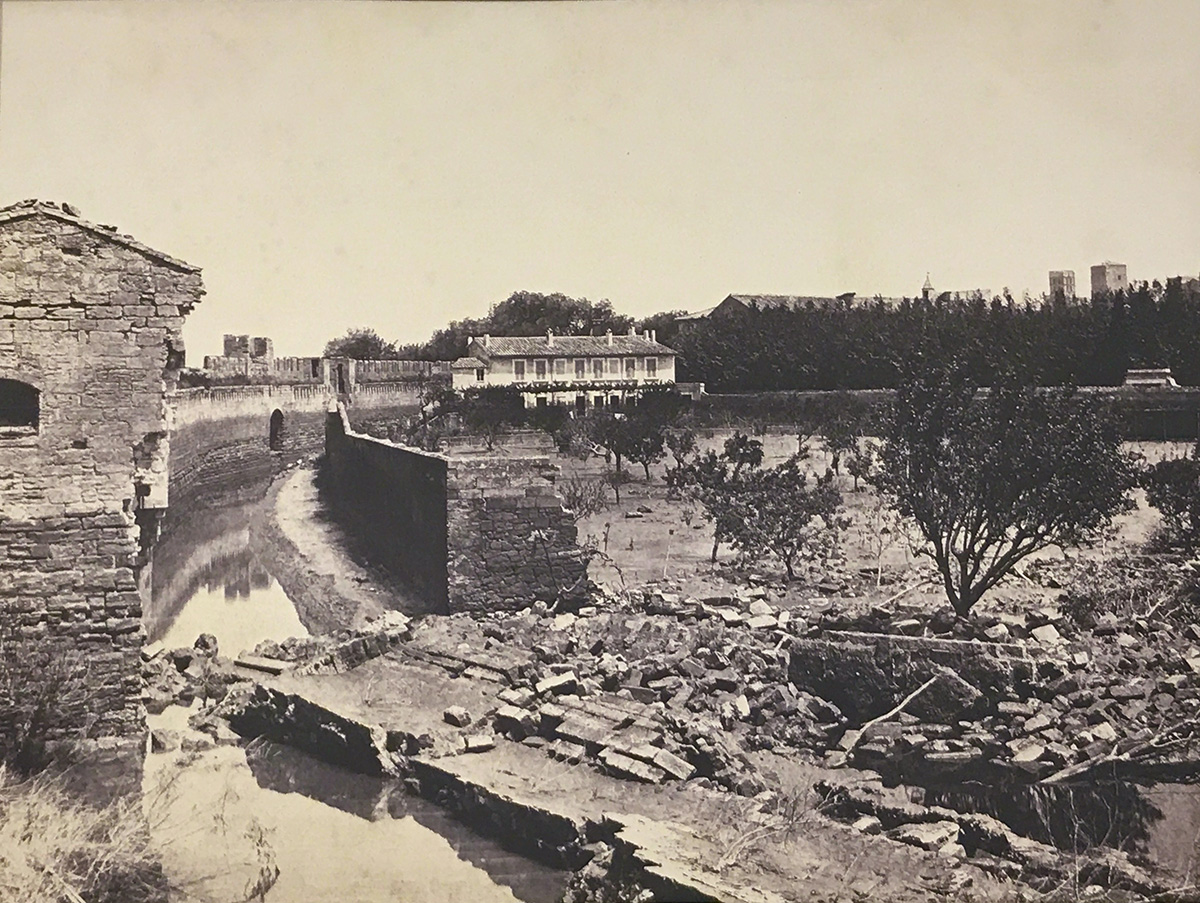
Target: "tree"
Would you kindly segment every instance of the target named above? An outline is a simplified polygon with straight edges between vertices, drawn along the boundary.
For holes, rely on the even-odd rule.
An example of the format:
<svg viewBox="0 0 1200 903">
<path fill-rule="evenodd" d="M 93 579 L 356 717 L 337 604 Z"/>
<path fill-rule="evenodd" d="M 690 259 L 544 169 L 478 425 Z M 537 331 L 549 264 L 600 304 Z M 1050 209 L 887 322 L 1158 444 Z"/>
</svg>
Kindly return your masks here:
<svg viewBox="0 0 1200 903">
<path fill-rule="evenodd" d="M 1001 581 L 1026 556 L 1049 545 L 1076 546 L 1097 537 L 1118 513 L 1130 507 L 1128 495 L 1137 478 L 1132 456 L 1122 451 L 1119 431 L 1098 400 L 1067 388 L 1043 390 L 1008 379 L 984 393 L 966 379 L 961 365 L 927 371 L 902 383 L 886 420 L 876 486 L 896 505 L 901 514 L 913 519 L 928 547 L 922 550 L 936 562 L 950 605 L 964 618 L 984 593 Z"/>
<path fill-rule="evenodd" d="M 801 456 L 795 455 L 773 468 L 748 470 L 742 478 L 725 484 L 733 493 L 729 503 L 733 517 L 729 528 L 734 546 L 757 559 L 767 554 L 774 555 L 783 564 L 789 582 L 794 579 L 794 563 L 799 553 L 824 534 L 838 531 L 846 526 L 836 516 L 843 501 L 830 475 L 817 479 L 814 486 L 809 487 L 806 474 L 800 467 Z"/>
<path fill-rule="evenodd" d="M 1163 517 L 1168 539 L 1190 551 L 1200 545 L 1200 442 L 1189 456 L 1163 460 L 1148 467 L 1141 476 L 1141 484 L 1146 489 L 1148 503 L 1159 510 Z"/>
<path fill-rule="evenodd" d="M 341 357 L 362 360 L 377 360 L 396 359 L 398 355 L 395 345 L 384 340 L 371 328 L 362 327 L 349 329 L 345 336 L 330 340 L 325 346 L 324 357 L 328 358 Z"/>
<path fill-rule="evenodd" d="M 470 433 L 482 437 L 488 450 L 492 450 L 499 437 L 511 428 L 520 424 L 525 416 L 524 402 L 520 391 L 512 387 L 496 385 L 467 390 L 455 408 L 460 413 L 463 424 Z"/>
<path fill-rule="evenodd" d="M 705 516 L 715 526 L 711 560 L 715 564 L 720 543 L 733 541 L 739 518 L 744 514 L 737 506 L 738 486 L 746 473 L 759 467 L 763 459 L 763 443 L 736 431 L 733 436 L 726 440 L 721 455 L 711 449 L 687 462 L 682 462 L 670 472 L 670 487 L 701 504 Z"/>
</svg>

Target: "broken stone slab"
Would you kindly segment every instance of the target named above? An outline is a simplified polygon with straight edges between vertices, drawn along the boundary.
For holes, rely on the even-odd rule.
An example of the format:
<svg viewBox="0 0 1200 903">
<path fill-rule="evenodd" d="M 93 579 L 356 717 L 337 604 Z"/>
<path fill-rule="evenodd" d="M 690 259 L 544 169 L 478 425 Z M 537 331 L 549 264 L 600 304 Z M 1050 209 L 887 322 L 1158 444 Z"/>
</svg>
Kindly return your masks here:
<svg viewBox="0 0 1200 903">
<path fill-rule="evenodd" d="M 294 667 L 294 663 L 264 656 L 244 654 L 237 657 L 234 661 L 235 665 L 273 675 L 278 675 Z"/>
<path fill-rule="evenodd" d="M 561 738 L 551 743 L 547 748 L 548 753 L 555 759 L 570 764 L 578 764 L 586 758 L 587 749 L 583 746 Z"/>
<path fill-rule="evenodd" d="M 486 734 L 477 734 L 464 737 L 464 748 L 466 753 L 476 753 L 485 752 L 494 749 L 496 745 L 496 740 L 494 735 Z"/>
<path fill-rule="evenodd" d="M 143 661 L 148 662 L 160 655 L 165 651 L 165 645 L 160 641 L 156 641 L 142 646 L 141 653 L 141 657 Z"/>
<path fill-rule="evenodd" d="M 1023 726 L 1023 731 L 1027 734 L 1037 733 L 1051 726 L 1054 722 L 1042 712 L 1028 719 Z"/>
<path fill-rule="evenodd" d="M 668 775 L 681 781 L 686 781 L 695 773 L 695 769 L 690 763 L 666 749 L 659 749 L 654 756 L 653 763 L 660 768 Z"/>
<path fill-rule="evenodd" d="M 559 725 L 556 732 L 558 736 L 586 746 L 601 747 L 610 743 L 615 733 L 615 729 L 611 722 L 605 722 L 582 715 L 573 714 Z"/>
<path fill-rule="evenodd" d="M 1030 636 L 1042 645 L 1056 645 L 1060 644 L 1064 641 L 1056 627 L 1052 624 L 1045 624 L 1030 630 Z"/>
<path fill-rule="evenodd" d="M 445 722 L 456 727 L 466 727 L 472 722 L 472 718 L 465 708 L 461 706 L 456 705 L 448 707 L 444 712 L 443 717 Z"/>
<path fill-rule="evenodd" d="M 748 610 L 750 615 L 755 617 L 766 616 L 774 616 L 774 610 L 771 605 L 761 598 L 756 598 L 750 604 Z"/>
<path fill-rule="evenodd" d="M 872 815 L 863 815 L 851 823 L 851 828 L 859 833 L 869 835 L 875 835 L 881 833 L 882 829 L 882 824 L 878 818 Z"/>
<path fill-rule="evenodd" d="M 547 734 L 553 733 L 564 721 L 568 713 L 567 709 L 554 703 L 544 703 L 538 710 L 540 729 Z"/>
<path fill-rule="evenodd" d="M 601 751 L 598 757 L 607 769 L 618 776 L 652 784 L 662 783 L 667 773 L 655 765 L 628 756 L 609 748 Z"/>
<path fill-rule="evenodd" d="M 1019 716 L 1029 718 L 1036 714 L 1037 708 L 1035 704 L 1031 702 L 1021 702 L 1007 700 L 997 703 L 997 711 L 1001 714 Z"/>
<path fill-rule="evenodd" d="M 746 622 L 747 627 L 757 630 L 774 628 L 778 626 L 778 619 L 772 614 L 751 616 Z"/>
<path fill-rule="evenodd" d="M 535 687 L 538 696 L 570 694 L 577 693 L 579 686 L 578 678 L 573 670 L 564 673 L 550 676 L 538 682 Z"/>
<path fill-rule="evenodd" d="M 532 713 L 525 709 L 510 705 L 505 705 L 495 712 L 495 725 L 498 730 L 504 733 L 517 735 L 519 739 L 536 732 L 537 728 L 537 720 Z"/>
<path fill-rule="evenodd" d="M 931 851 L 936 851 L 948 844 L 957 842 L 959 834 L 959 825 L 953 820 L 902 825 L 889 833 L 896 840 Z"/>
<path fill-rule="evenodd" d="M 179 731 L 168 729 L 155 729 L 150 732 L 150 752 L 155 753 L 171 752 L 181 748 L 181 735 Z"/>
<path fill-rule="evenodd" d="M 523 708 L 530 706 L 536 698 L 534 691 L 525 687 L 507 688 L 501 691 L 497 694 L 499 699 L 503 702 L 507 704 Z"/>
</svg>

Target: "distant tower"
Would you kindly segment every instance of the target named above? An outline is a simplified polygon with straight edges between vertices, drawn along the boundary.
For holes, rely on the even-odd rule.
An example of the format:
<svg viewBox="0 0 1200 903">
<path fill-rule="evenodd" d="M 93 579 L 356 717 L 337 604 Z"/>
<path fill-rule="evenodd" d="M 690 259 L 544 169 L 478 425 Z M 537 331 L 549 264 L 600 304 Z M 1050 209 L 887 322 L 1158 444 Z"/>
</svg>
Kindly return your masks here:
<svg viewBox="0 0 1200 903">
<path fill-rule="evenodd" d="M 1074 271 L 1049 271 L 1050 299 L 1061 298 L 1068 301 L 1075 299 L 1075 276 Z"/>
<path fill-rule="evenodd" d="M 1126 265 L 1108 261 L 1090 268 L 1092 296 L 1102 295 L 1127 290 L 1129 286 Z"/>
<path fill-rule="evenodd" d="M 931 282 L 928 271 L 921 292 L 923 300 L 928 301 L 932 299 L 934 295 L 934 288 Z"/>
</svg>

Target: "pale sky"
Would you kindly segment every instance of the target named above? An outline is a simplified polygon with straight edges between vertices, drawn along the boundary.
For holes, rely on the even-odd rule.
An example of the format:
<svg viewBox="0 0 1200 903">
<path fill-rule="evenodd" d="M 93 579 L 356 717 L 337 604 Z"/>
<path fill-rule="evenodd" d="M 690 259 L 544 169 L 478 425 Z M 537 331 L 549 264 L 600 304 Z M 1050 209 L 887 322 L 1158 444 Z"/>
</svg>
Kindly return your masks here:
<svg viewBox="0 0 1200 903">
<path fill-rule="evenodd" d="M 629 315 L 710 307 L 732 292 L 914 295 L 929 271 L 937 289 L 1046 290 L 1048 269 L 1073 269 L 1084 294 L 1090 265 L 1106 259 L 1127 263 L 1131 280 L 1200 272 L 1200 7 L 1198 0 L 987 0 L 871 0 L 513 3 L 187 2 L 13 2 L 0 2 L 0 205 L 32 197 L 73 203 L 84 215 L 203 268 L 207 296 L 186 327 L 190 364 L 217 350 L 224 331 L 272 336 L 279 354 L 312 354 L 350 326 L 369 325 L 391 340 L 419 341 L 452 318 L 479 315 L 517 289 L 606 298 Z"/>
</svg>

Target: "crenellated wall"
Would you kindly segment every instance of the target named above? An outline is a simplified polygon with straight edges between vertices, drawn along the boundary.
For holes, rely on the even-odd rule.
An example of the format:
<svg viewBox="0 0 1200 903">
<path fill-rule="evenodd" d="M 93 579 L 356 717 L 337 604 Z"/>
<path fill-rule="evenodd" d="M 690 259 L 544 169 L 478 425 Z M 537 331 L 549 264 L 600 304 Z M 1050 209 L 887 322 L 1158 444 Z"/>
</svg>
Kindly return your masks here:
<svg viewBox="0 0 1200 903">
<path fill-rule="evenodd" d="M 552 600 L 576 586 L 586 575 L 586 564 L 576 544 L 576 527 L 554 491 L 556 469 L 545 456 L 498 458 L 460 458 L 426 452 L 353 432 L 344 407 L 327 417 L 325 448 L 325 482 L 339 515 L 386 567 L 422 598 L 446 612 L 511 610 L 526 607 L 537 599 Z"/>
</svg>

